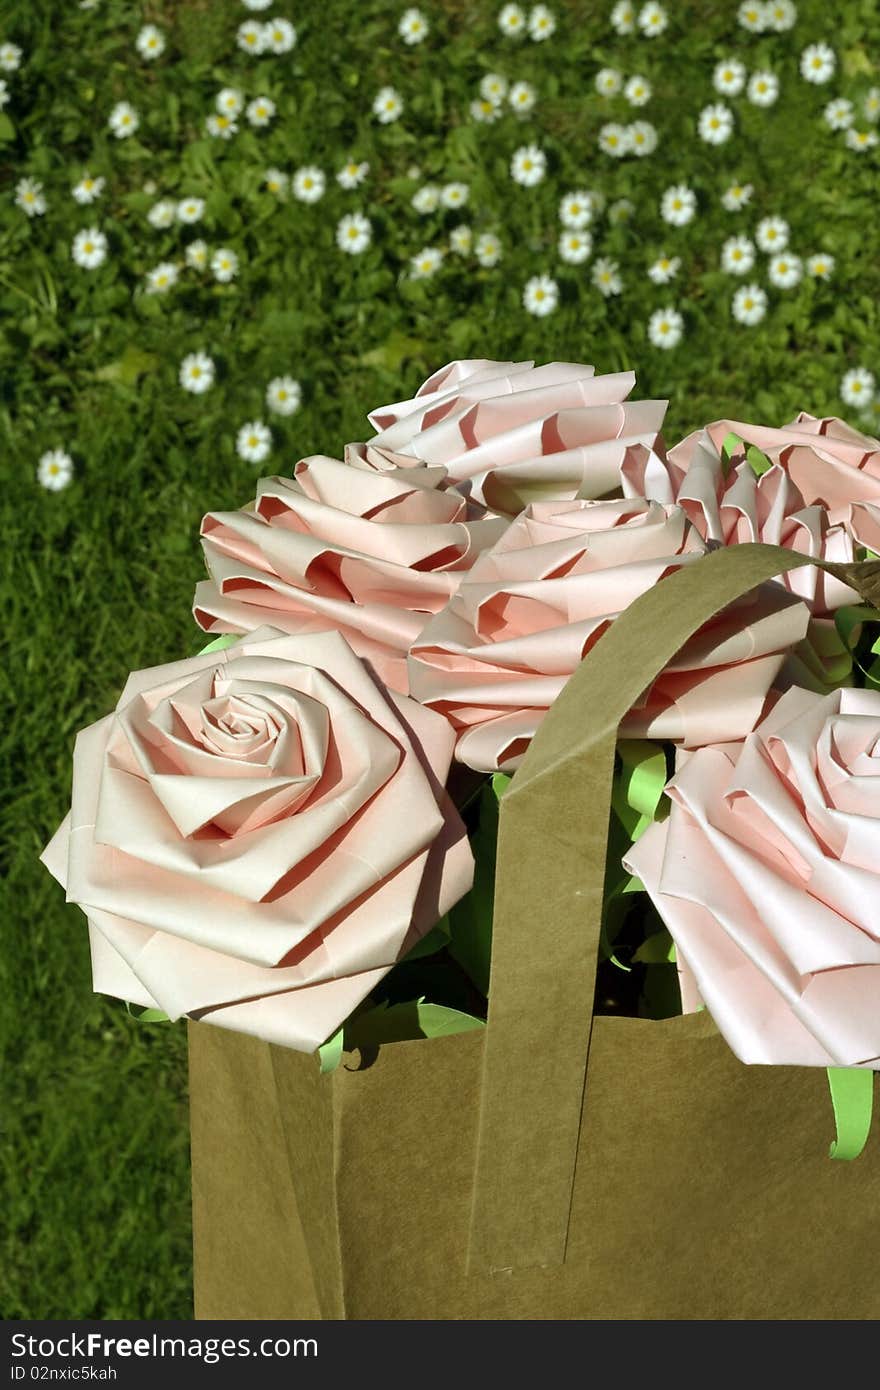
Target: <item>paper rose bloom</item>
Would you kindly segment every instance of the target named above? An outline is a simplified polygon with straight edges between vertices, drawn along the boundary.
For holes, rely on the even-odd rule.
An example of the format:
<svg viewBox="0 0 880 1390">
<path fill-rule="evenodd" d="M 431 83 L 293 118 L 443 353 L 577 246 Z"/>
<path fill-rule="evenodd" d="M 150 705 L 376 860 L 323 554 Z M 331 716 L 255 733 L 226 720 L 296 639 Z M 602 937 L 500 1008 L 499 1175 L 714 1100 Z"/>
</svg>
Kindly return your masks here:
<svg viewBox="0 0 880 1390">
<path fill-rule="evenodd" d="M 233 647 L 131 674 L 114 713 L 82 731 L 76 740 L 71 811 L 42 856 L 89 920 L 95 990 L 180 1017 L 186 1014 L 306 1052 L 319 1047 L 393 965 L 470 886 L 473 864 L 463 826 L 442 789 L 452 755 L 452 736 L 444 721 L 404 696 L 388 696 L 338 633 L 291 637 L 265 627 Z"/>
<path fill-rule="evenodd" d="M 826 507 L 818 502 L 808 506 L 786 465 L 796 451 L 793 445 L 775 449 L 776 460 L 758 461 L 765 471 L 758 473 L 749 460 L 745 442 L 722 453 L 725 436 L 719 424 L 688 436 L 664 458 L 656 453 L 646 460 L 628 459 L 623 467 L 623 489 L 625 496 L 648 497 L 664 503 L 679 503 L 704 539 L 726 545 L 754 542 L 774 544 L 824 560 L 847 563 L 855 558 L 853 538 L 841 523 L 832 525 Z M 808 602 L 814 614 L 821 617 L 842 604 L 859 601 L 851 589 L 813 566 L 787 572 L 781 582 Z M 770 432 L 731 423 L 730 432 L 742 437 L 742 432 L 765 436 Z M 880 526 L 875 527 L 880 541 Z"/>
<path fill-rule="evenodd" d="M 455 757 L 476 770 L 515 770 L 543 717 L 578 664 L 615 618 L 633 601 L 674 570 L 703 554 L 707 548 L 680 508 L 636 499 L 537 503 L 526 509 L 491 550 L 483 554 L 446 609 L 427 624 L 410 657 L 411 694 L 448 718 L 460 735 Z M 807 607 L 777 585 L 764 585 L 700 630 L 633 709 L 622 727 L 628 735 L 681 741 L 690 746 L 742 736 L 753 728 L 788 649 L 803 638 L 809 617 Z"/>
<path fill-rule="evenodd" d="M 672 804 L 668 819 L 649 828 L 625 858 L 628 869 L 641 879 L 676 941 L 685 1011 L 694 1010 L 701 996 L 730 1047 L 744 1062 L 795 1065 L 880 1067 L 880 692 L 845 688 L 823 697 L 792 687 L 742 745 L 703 748 L 687 756 L 668 789 Z"/>
<path fill-rule="evenodd" d="M 717 421 L 691 434 L 669 451 L 668 459 L 630 460 L 624 466 L 624 494 L 648 496 L 661 501 L 679 501 L 704 536 L 728 543 L 754 539 L 775 543 L 821 558 L 846 560 L 853 541 L 876 552 L 880 546 L 880 442 L 855 430 L 837 417 L 817 418 L 802 411 L 791 423 L 779 429 L 727 420 Z M 816 569 L 800 569 L 786 580 L 819 610 L 853 599 L 851 593 L 834 580 L 822 582 Z M 773 467 L 757 479 L 745 457 L 744 447 L 735 448 L 728 463 L 721 460 L 724 443 L 730 433 L 762 452 Z"/>
<path fill-rule="evenodd" d="M 256 501 L 241 511 L 207 514 L 202 521 L 203 550 L 211 579 L 197 585 L 193 611 L 198 624 L 208 632 L 242 633 L 267 623 L 290 633 L 337 629 L 390 687 L 406 693 L 406 653 L 430 615 L 443 607 L 480 551 L 498 539 L 508 523 L 472 506 L 457 490 L 443 486 L 447 476 L 442 468 L 369 464 L 361 447 L 351 446 L 344 462 L 320 455 L 304 459 L 296 465 L 293 479 L 276 477 L 260 480 Z"/>
<path fill-rule="evenodd" d="M 620 470 L 627 460 L 639 461 L 663 445 L 658 436 L 666 410 L 666 401 L 626 401 L 636 381 L 633 371 L 597 377 L 590 365 L 552 362 L 536 368 L 531 361 L 515 363 L 477 360 L 452 362 L 427 379 L 413 399 L 373 410 L 367 418 L 379 432 L 365 445 L 372 457 L 408 458 L 445 466 L 452 482 L 497 512 L 514 516 L 531 501 L 601 497 L 620 488 Z"/>
</svg>

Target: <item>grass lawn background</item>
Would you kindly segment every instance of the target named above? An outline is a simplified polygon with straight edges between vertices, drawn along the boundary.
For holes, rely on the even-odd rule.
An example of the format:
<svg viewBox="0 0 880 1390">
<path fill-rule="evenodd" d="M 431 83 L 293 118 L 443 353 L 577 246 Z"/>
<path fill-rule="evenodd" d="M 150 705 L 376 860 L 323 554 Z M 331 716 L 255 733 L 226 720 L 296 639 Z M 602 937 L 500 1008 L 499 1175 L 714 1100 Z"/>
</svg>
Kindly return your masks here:
<svg viewBox="0 0 880 1390">
<path fill-rule="evenodd" d="M 297 458 L 365 437 L 367 409 L 404 397 L 446 360 L 474 356 L 594 361 L 598 372 L 635 367 L 638 396 L 670 396 L 667 441 L 721 416 L 781 424 L 800 409 L 853 416 L 837 395 L 842 373 L 859 364 L 879 372 L 880 237 L 877 228 L 878 151 L 856 155 L 820 119 L 826 101 L 880 85 L 880 18 L 873 0 L 800 0 L 795 28 L 783 34 L 747 34 L 729 4 L 668 3 L 669 29 L 658 39 L 615 35 L 608 4 L 554 3 L 558 32 L 544 44 L 507 40 L 497 29 L 498 4 L 424 3 L 430 37 L 408 48 L 395 32 L 399 11 L 375 0 L 279 3 L 257 16 L 231 0 L 136 6 L 6 0 L 0 35 L 25 51 L 0 122 L 0 433 L 3 617 L 2 839 L 0 1312 L 7 1318 L 185 1318 L 192 1315 L 184 1026 L 139 1026 L 120 1003 L 92 995 L 85 924 L 36 858 L 68 807 L 73 736 L 112 707 L 129 670 L 194 653 L 205 643 L 189 615 L 193 589 L 203 570 L 196 536 L 203 512 L 247 503 L 259 473 L 289 473 Z M 721 242 L 774 213 L 790 221 L 795 253 L 830 252 L 837 262 L 833 280 L 771 293 L 767 320 L 750 330 L 732 322 L 729 301 L 738 284 L 718 267 Z M 733 98 L 737 127 L 730 144 L 711 148 L 694 135 L 698 111 L 713 100 L 712 66 L 729 54 L 780 75 L 781 99 L 766 111 Z M 608 202 L 593 231 L 596 251 L 619 261 L 625 293 L 607 302 L 591 285 L 587 266 L 564 266 L 556 256 L 558 199 L 571 188 L 597 189 Z M 186 270 L 168 296 L 143 294 L 145 273 L 197 235 L 237 250 L 241 271 L 229 286 Z M 493 270 L 449 253 L 435 279 L 408 280 L 408 259 L 462 222 L 500 235 L 505 255 Z M 228 85 L 272 97 L 279 110 L 273 126 L 217 142 L 203 133 L 217 90 Z M 535 84 L 534 111 L 477 126 L 467 112 L 486 71 Z M 329 175 L 326 196 L 314 206 L 276 199 L 261 187 L 265 169 L 317 164 Z M 596 150 L 603 121 L 653 121 L 661 139 L 652 157 L 614 161 Z M 252 58 L 234 44 L 239 23 L 288 15 L 300 35 L 290 55 Z M 603 65 L 649 77 L 653 100 L 638 111 L 597 97 L 592 78 Z M 155 200 L 191 194 L 206 198 L 204 225 L 157 232 L 145 218 Z M 468 182 L 470 207 L 421 218 L 409 201 L 422 183 Z M 180 358 L 201 347 L 217 362 L 218 382 L 204 397 L 186 396 L 176 381 Z M 656 212 L 663 189 L 681 181 L 696 189 L 700 211 L 687 228 L 665 227 Z M 273 427 L 273 455 L 258 469 L 235 456 L 236 429 L 260 415 Z M 548 152 L 548 178 L 534 190 L 515 185 L 506 171 L 514 149 L 534 141 Z M 267 416 L 262 394 L 269 379 L 288 372 L 303 384 L 303 408 L 288 420 Z M 820 39 L 836 48 L 839 70 L 825 87 L 807 85 L 797 73 L 801 48 Z M 337 218 L 358 209 L 373 221 L 373 246 L 361 257 L 344 256 L 334 245 Z M 44 492 L 35 480 L 38 456 L 56 446 L 73 454 L 77 475 L 63 493 Z M 647 318 L 669 303 L 685 314 L 686 339 L 667 354 L 648 345 Z M 561 307 L 544 320 L 523 312 L 522 285 L 544 270 L 560 281 Z M 99 225 L 111 243 L 106 265 L 84 272 L 69 257 L 76 231 Z M 131 100 L 142 120 L 135 138 L 116 141 L 105 124 L 116 101 Z M 378 126 L 369 109 L 378 88 L 392 84 L 407 106 L 400 121 Z M 41 180 L 50 207 L 31 220 L 12 201 L 23 175 Z M 139 59 L 133 41 L 145 21 L 161 26 L 169 46 L 153 65 Z M 108 180 L 101 203 L 82 209 L 69 195 L 85 169 Z M 364 187 L 344 193 L 332 177 L 351 153 L 372 165 Z M 683 259 L 678 281 L 656 288 L 644 270 L 663 249 Z M 753 202 L 740 214 L 723 211 L 718 196 L 734 179 L 754 184 Z M 610 222 L 607 209 L 624 198 L 632 205 L 626 221 Z"/>
</svg>

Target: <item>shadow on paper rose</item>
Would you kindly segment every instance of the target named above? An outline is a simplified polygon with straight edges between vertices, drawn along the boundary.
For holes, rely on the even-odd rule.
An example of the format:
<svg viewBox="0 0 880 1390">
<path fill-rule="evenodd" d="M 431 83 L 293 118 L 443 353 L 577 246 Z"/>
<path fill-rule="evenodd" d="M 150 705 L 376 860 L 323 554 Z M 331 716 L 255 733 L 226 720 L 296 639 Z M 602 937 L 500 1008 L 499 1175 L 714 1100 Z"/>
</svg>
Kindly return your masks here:
<svg viewBox="0 0 880 1390">
<path fill-rule="evenodd" d="M 880 763 L 880 692 L 845 688 L 823 696 L 792 687 L 743 744 L 704 747 L 680 757 L 680 767 L 667 789 L 672 804 L 668 819 L 651 826 L 624 858 L 626 869 L 641 879 L 676 942 L 685 1013 L 696 1009 L 702 998 L 731 1048 L 744 1062 L 795 1065 L 880 1067 Z"/>
<path fill-rule="evenodd" d="M 256 500 L 249 508 L 227 513 L 207 513 L 202 522 L 203 551 L 211 578 L 197 585 L 193 612 L 205 632 L 242 633 L 266 623 L 293 634 L 337 629 L 391 688 L 406 692 L 406 653 L 430 615 L 444 606 L 479 553 L 500 536 L 508 523 L 475 506 L 447 484 L 445 470 L 407 462 L 407 466 L 369 461 L 364 446 L 350 445 L 344 462 L 319 455 L 298 462 L 292 478 L 261 479 Z"/>
<path fill-rule="evenodd" d="M 295 637 L 265 627 L 232 648 L 131 674 L 114 713 L 79 733 L 75 747 L 72 810 L 42 855 L 46 865 L 88 917 L 95 990 L 178 1017 L 187 1014 L 309 1052 L 334 1031 L 392 966 L 470 887 L 474 865 L 463 825 L 444 790 L 454 742 L 445 721 L 408 698 L 384 692 L 341 636 L 331 632 Z"/>
<path fill-rule="evenodd" d="M 448 606 L 425 627 L 410 656 L 410 689 L 417 699 L 446 716 L 458 733 L 456 758 L 482 771 L 515 770 L 542 719 L 575 668 L 621 611 L 665 576 L 704 553 L 707 547 L 680 508 L 637 499 L 535 503 L 513 522 L 500 541 L 478 561 Z M 688 746 L 742 736 L 754 727 L 787 651 L 805 636 L 809 609 L 777 584 L 762 585 L 698 631 L 620 725 L 624 735 L 679 741 Z"/>
<path fill-rule="evenodd" d="M 596 377 L 592 365 L 552 362 L 536 367 L 533 362 L 466 360 L 449 363 L 424 382 L 412 399 L 375 409 L 367 418 L 379 432 L 365 444 L 372 458 L 399 461 L 407 459 L 445 467 L 452 483 L 496 512 L 515 516 L 531 501 L 580 498 L 596 499 L 619 489 L 622 466 L 645 466 L 654 450 L 664 450 L 658 434 L 668 405 L 665 401 L 626 401 L 636 381 L 633 371 Z"/>
</svg>

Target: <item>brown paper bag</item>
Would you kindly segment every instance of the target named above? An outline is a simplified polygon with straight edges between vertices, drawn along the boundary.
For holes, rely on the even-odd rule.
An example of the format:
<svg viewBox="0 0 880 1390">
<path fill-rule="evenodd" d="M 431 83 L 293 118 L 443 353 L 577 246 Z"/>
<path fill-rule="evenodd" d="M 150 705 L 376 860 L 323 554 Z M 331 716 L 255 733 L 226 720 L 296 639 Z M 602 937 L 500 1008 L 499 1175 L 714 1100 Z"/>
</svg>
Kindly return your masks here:
<svg viewBox="0 0 880 1390">
<path fill-rule="evenodd" d="M 196 1318 L 541 1319 L 877 1318 L 880 1300 L 875 1273 L 880 1246 L 880 1146 L 875 1138 L 855 1163 L 830 1162 L 831 1115 L 824 1069 L 743 1066 L 704 1013 L 660 1021 L 592 1016 L 614 747 L 619 720 L 694 631 L 734 598 L 805 559 L 774 547 L 751 545 L 716 552 L 667 578 L 619 618 L 570 680 L 543 724 L 501 805 L 488 1028 L 457 1036 L 387 1045 L 323 1077 L 314 1058 L 201 1024 L 189 1024 Z M 875 604 L 880 596 L 880 563 L 829 567 Z"/>
</svg>

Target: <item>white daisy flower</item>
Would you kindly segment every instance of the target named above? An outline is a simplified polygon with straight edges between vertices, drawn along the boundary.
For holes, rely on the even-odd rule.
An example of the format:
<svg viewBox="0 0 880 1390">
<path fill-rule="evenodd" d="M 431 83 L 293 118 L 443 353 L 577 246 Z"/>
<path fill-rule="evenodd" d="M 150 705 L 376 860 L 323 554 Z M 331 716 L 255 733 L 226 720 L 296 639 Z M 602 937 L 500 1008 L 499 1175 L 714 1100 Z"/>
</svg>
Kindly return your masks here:
<svg viewBox="0 0 880 1390">
<path fill-rule="evenodd" d="M 698 122 L 698 131 L 701 138 L 707 143 L 717 145 L 725 142 L 729 139 L 733 129 L 733 114 L 730 108 L 720 102 L 703 108 L 700 114 Z"/>
<path fill-rule="evenodd" d="M 246 118 L 254 128 L 263 128 L 269 125 L 276 113 L 276 105 L 271 99 L 265 96 L 254 98 L 246 107 Z"/>
<path fill-rule="evenodd" d="M 603 257 L 594 262 L 591 275 L 592 283 L 599 291 L 606 298 L 618 295 L 622 292 L 623 285 L 619 272 L 619 265 L 612 259 Z"/>
<path fill-rule="evenodd" d="M 403 13 L 398 26 L 398 33 L 406 44 L 413 45 L 422 42 L 429 32 L 428 21 L 422 12 L 416 8 L 409 8 Z"/>
<path fill-rule="evenodd" d="M 779 92 L 779 81 L 775 74 L 769 71 L 756 71 L 750 78 L 747 89 L 747 97 L 750 103 L 760 107 L 769 107 L 776 102 Z"/>
<path fill-rule="evenodd" d="M 615 32 L 623 36 L 630 34 L 634 31 L 636 22 L 634 6 L 627 0 L 618 0 L 611 12 L 610 21 Z"/>
<path fill-rule="evenodd" d="M 725 241 L 722 247 L 721 256 L 722 269 L 729 273 L 739 275 L 748 273 L 754 264 L 755 258 L 755 246 L 747 236 L 736 236 Z"/>
<path fill-rule="evenodd" d="M 687 185 L 677 185 L 667 188 L 662 196 L 660 209 L 663 220 L 672 225 L 681 226 L 685 225 L 693 219 L 696 209 L 696 195 Z"/>
<path fill-rule="evenodd" d="M 136 47 L 141 57 L 148 61 L 158 58 L 165 49 L 166 43 L 164 35 L 160 29 L 153 24 L 147 24 L 141 28 L 136 39 Z"/>
<path fill-rule="evenodd" d="M 245 7 L 251 11 L 258 12 L 268 8 L 273 0 L 243 0 Z"/>
<path fill-rule="evenodd" d="M 588 192 L 579 190 L 565 194 L 561 200 L 559 207 L 559 218 L 564 226 L 576 230 L 584 228 L 593 220 L 593 206 L 591 196 Z"/>
<path fill-rule="evenodd" d="M 410 260 L 412 278 L 416 279 L 429 278 L 439 270 L 443 259 L 443 252 L 437 247 L 425 247 Z"/>
<path fill-rule="evenodd" d="M 836 98 L 829 102 L 824 109 L 823 118 L 829 128 L 836 131 L 845 129 L 852 125 L 854 118 L 853 102 L 845 98 Z"/>
<path fill-rule="evenodd" d="M 857 367 L 846 372 L 840 383 L 840 395 L 844 402 L 849 405 L 863 407 L 869 406 L 873 400 L 875 388 L 875 379 L 873 374 L 864 367 Z"/>
<path fill-rule="evenodd" d="M 357 255 L 366 250 L 371 240 L 371 224 L 366 217 L 358 213 L 352 213 L 342 217 L 336 227 L 336 242 L 340 249 L 351 255 Z"/>
<path fill-rule="evenodd" d="M 862 152 L 875 147 L 878 143 L 878 135 L 874 130 L 858 131 L 852 127 L 845 131 L 844 140 L 848 148 L 857 152 Z"/>
<path fill-rule="evenodd" d="M 218 248 L 211 257 L 210 268 L 216 280 L 222 283 L 229 283 L 234 279 L 239 267 L 239 262 L 237 254 L 229 248 Z"/>
<path fill-rule="evenodd" d="M 176 214 L 179 221 L 184 224 L 194 224 L 202 219 L 206 205 L 203 199 L 190 196 L 180 201 L 177 205 Z"/>
<path fill-rule="evenodd" d="M 427 184 L 416 191 L 411 200 L 411 205 L 415 211 L 422 215 L 428 215 L 436 211 L 440 202 L 441 190 L 437 185 Z"/>
<path fill-rule="evenodd" d="M 793 27 L 797 17 L 797 10 L 792 0 L 771 0 L 766 6 L 767 20 L 767 27 L 776 32 L 784 32 Z"/>
<path fill-rule="evenodd" d="M 227 140 L 232 138 L 238 131 L 237 121 L 222 113 L 212 113 L 206 118 L 205 127 L 208 134 L 214 137 Z"/>
<path fill-rule="evenodd" d="M 618 94 L 621 90 L 623 83 L 623 77 L 619 70 L 608 68 L 603 68 L 596 74 L 595 85 L 597 92 L 601 95 L 610 97 Z"/>
<path fill-rule="evenodd" d="M 42 183 L 30 177 L 24 177 L 16 184 L 14 203 L 30 218 L 45 215 L 47 206 Z"/>
<path fill-rule="evenodd" d="M 370 165 L 367 161 L 360 162 L 350 159 L 336 175 L 337 181 L 342 188 L 350 190 L 360 186 L 365 180 L 369 173 Z"/>
<path fill-rule="evenodd" d="M 473 235 L 471 227 L 466 224 L 461 224 L 450 231 L 449 238 L 450 250 L 459 255 L 468 255 L 472 249 L 473 243 Z"/>
<path fill-rule="evenodd" d="M 717 64 L 713 73 L 713 85 L 716 91 L 723 95 L 735 96 L 742 90 L 746 79 L 746 69 L 743 63 L 735 58 L 728 58 Z"/>
<path fill-rule="evenodd" d="M 649 267 L 647 273 L 652 283 L 659 285 L 669 283 L 678 273 L 681 262 L 679 257 L 668 257 L 664 255 L 654 261 Z"/>
<path fill-rule="evenodd" d="M 305 203 L 314 203 L 320 200 L 324 193 L 326 184 L 325 176 L 322 170 L 314 166 L 306 166 L 299 169 L 294 173 L 291 186 L 294 197 Z"/>
<path fill-rule="evenodd" d="M 151 226 L 157 229 L 167 229 L 176 221 L 177 210 L 175 203 L 167 199 L 162 199 L 151 207 L 147 215 L 147 219 Z"/>
<path fill-rule="evenodd" d="M 664 350 L 669 350 L 677 346 L 683 336 L 684 322 L 682 315 L 673 308 L 669 307 L 657 311 L 651 315 L 648 325 L 648 336 L 650 341 L 654 346 Z"/>
<path fill-rule="evenodd" d="M 108 118 L 108 126 L 116 138 L 125 138 L 133 135 L 139 124 L 139 117 L 133 106 L 128 101 L 121 101 L 114 106 Z"/>
<path fill-rule="evenodd" d="M 544 153 L 538 146 L 531 144 L 517 149 L 512 156 L 510 163 L 510 173 L 515 182 L 523 186 L 531 187 L 541 182 L 545 176 L 546 170 L 546 157 Z"/>
<path fill-rule="evenodd" d="M 256 21 L 246 21 L 238 27 L 236 35 L 236 43 L 241 50 L 254 55 L 258 55 L 265 51 L 266 43 L 266 26 Z"/>
<path fill-rule="evenodd" d="M 580 264 L 588 259 L 592 251 L 592 239 L 589 233 L 584 231 L 566 230 L 560 236 L 558 246 L 559 254 L 562 260 L 569 264 Z"/>
<path fill-rule="evenodd" d="M 2 110 L 8 103 L 10 99 L 10 94 L 7 82 L 3 79 L 0 79 L 0 110 Z"/>
<path fill-rule="evenodd" d="M 802 262 L 798 256 L 785 252 L 770 259 L 768 266 L 768 278 L 773 285 L 780 288 L 791 288 L 800 282 L 803 272 Z"/>
<path fill-rule="evenodd" d="M 751 199 L 753 192 L 753 185 L 734 183 L 727 188 L 721 196 L 722 206 L 729 211 L 737 211 L 746 205 Z"/>
<path fill-rule="evenodd" d="M 300 408 L 302 393 L 300 382 L 289 376 L 281 376 L 270 381 L 266 389 L 265 397 L 267 406 L 271 412 L 283 417 L 291 416 Z"/>
<path fill-rule="evenodd" d="M 232 88 L 223 88 L 217 95 L 215 99 L 215 106 L 217 111 L 233 119 L 239 115 L 244 107 L 244 95 L 240 90 Z"/>
<path fill-rule="evenodd" d="M 508 91 L 508 82 L 504 76 L 496 73 L 487 73 L 481 80 L 479 86 L 480 96 L 498 106 L 503 101 Z"/>
<path fill-rule="evenodd" d="M 20 67 L 22 56 L 22 51 L 20 47 L 10 42 L 4 42 L 0 47 L 0 70 L 10 72 L 14 72 Z"/>
<path fill-rule="evenodd" d="M 151 271 L 147 273 L 147 283 L 146 288 L 148 293 L 166 293 L 178 282 L 178 267 L 172 263 L 161 263 Z"/>
<path fill-rule="evenodd" d="M 880 88 L 872 87 L 866 94 L 863 100 L 863 112 L 867 120 L 872 123 L 876 123 L 880 118 Z"/>
<path fill-rule="evenodd" d="M 503 6 L 498 17 L 498 24 L 503 34 L 511 35 L 519 35 L 525 32 L 526 24 L 526 14 L 520 5 L 511 3 Z"/>
<path fill-rule="evenodd" d="M 738 23 L 749 32 L 763 32 L 768 26 L 769 17 L 767 11 L 767 5 L 759 0 L 744 0 L 737 12 Z"/>
<path fill-rule="evenodd" d="M 615 225 L 621 224 L 629 220 L 635 210 L 634 204 L 628 199 L 621 199 L 611 204 L 608 210 L 608 216 L 609 222 Z"/>
<path fill-rule="evenodd" d="M 638 15 L 638 26 L 647 37 L 655 37 L 664 32 L 668 24 L 668 17 L 664 8 L 659 3 L 650 3 L 642 7 Z"/>
<path fill-rule="evenodd" d="M 803 77 L 809 82 L 815 84 L 823 84 L 829 81 L 833 75 L 836 67 L 836 57 L 833 49 L 827 43 L 819 42 L 807 46 L 803 51 L 800 58 L 800 70 Z"/>
<path fill-rule="evenodd" d="M 732 315 L 737 322 L 749 326 L 753 326 L 760 322 L 765 317 L 767 306 L 767 297 L 765 291 L 754 283 L 738 289 L 733 298 L 731 308 Z"/>
<path fill-rule="evenodd" d="M 788 244 L 790 229 L 788 224 L 783 218 L 772 216 L 763 219 L 759 222 L 755 230 L 755 240 L 762 251 L 770 253 L 784 250 Z"/>
<path fill-rule="evenodd" d="M 380 123 L 387 124 L 397 120 L 403 112 L 404 106 L 402 99 L 393 87 L 387 86 L 380 89 L 374 100 L 372 108 L 373 113 Z"/>
<path fill-rule="evenodd" d="M 215 369 L 213 360 L 204 352 L 198 351 L 184 356 L 179 369 L 179 382 L 182 388 L 191 394 L 200 395 L 208 391 L 214 382 Z"/>
<path fill-rule="evenodd" d="M 71 250 L 72 257 L 76 264 L 85 269 L 94 269 L 98 267 L 105 261 L 107 253 L 107 238 L 97 227 L 79 231 L 74 238 Z"/>
<path fill-rule="evenodd" d="M 508 99 L 511 108 L 523 114 L 531 111 L 535 106 L 537 94 L 535 87 L 526 81 L 518 81 L 511 86 Z"/>
<path fill-rule="evenodd" d="M 101 177 L 93 177 L 86 172 L 81 179 L 71 190 L 73 197 L 78 204 L 83 205 L 91 204 L 101 196 L 105 185 L 105 179 Z"/>
<path fill-rule="evenodd" d="M 185 249 L 185 260 L 188 267 L 202 271 L 207 266 L 208 252 L 208 245 L 204 240 L 199 239 L 192 241 Z"/>
<path fill-rule="evenodd" d="M 599 148 L 605 153 L 616 158 L 622 158 L 631 151 L 630 133 L 628 129 L 618 123 L 611 122 L 603 125 L 600 129 L 598 139 Z"/>
<path fill-rule="evenodd" d="M 552 36 L 556 28 L 556 20 L 554 15 L 546 5 L 538 4 L 532 8 L 529 16 L 528 27 L 531 39 L 536 42 L 545 40 Z"/>
<path fill-rule="evenodd" d="M 257 420 L 244 424 L 239 430 L 236 437 L 236 452 L 241 459 L 247 462 L 257 464 L 263 462 L 271 451 L 272 441 L 271 430 L 261 421 Z"/>
<path fill-rule="evenodd" d="M 481 123 L 491 123 L 498 119 L 501 113 L 500 105 L 487 98 L 480 98 L 471 102 L 469 109 L 472 119 Z"/>
<path fill-rule="evenodd" d="M 268 192 L 279 198 L 285 198 L 289 190 L 289 177 L 285 171 L 274 167 L 266 170 L 263 177 L 263 185 Z"/>
<path fill-rule="evenodd" d="M 807 258 L 806 267 L 808 275 L 816 279 L 828 280 L 832 276 L 835 265 L 834 257 L 826 253 L 817 253 Z"/>
<path fill-rule="evenodd" d="M 554 311 L 558 305 L 559 293 L 558 286 L 555 280 L 546 274 L 542 274 L 530 278 L 524 287 L 522 301 L 524 309 L 534 316 L 543 317 L 548 315 Z"/>
<path fill-rule="evenodd" d="M 646 78 L 637 75 L 629 78 L 624 87 L 624 96 L 631 105 L 638 107 L 645 105 L 651 99 L 652 89 Z"/>
<path fill-rule="evenodd" d="M 488 268 L 495 266 L 501 259 L 501 245 L 497 237 L 491 233 L 483 233 L 477 238 L 474 248 L 475 258 L 481 266 Z"/>
<path fill-rule="evenodd" d="M 44 452 L 39 460 L 37 474 L 39 483 L 45 488 L 52 491 L 59 491 L 66 487 L 72 480 L 74 469 L 72 458 L 63 449 L 55 449 Z"/>
<path fill-rule="evenodd" d="M 648 121 L 637 121 L 626 127 L 626 131 L 629 144 L 632 153 L 639 157 L 644 157 L 653 153 L 657 146 L 658 138 L 656 128 Z"/>
<path fill-rule="evenodd" d="M 469 186 L 462 182 L 452 182 L 443 186 L 440 193 L 440 201 L 445 208 L 453 209 L 465 206 L 469 197 Z"/>
<path fill-rule="evenodd" d="M 297 37 L 296 29 L 290 21 L 285 18 L 276 17 L 268 21 L 263 28 L 263 35 L 264 51 L 268 50 L 275 54 L 283 54 L 292 50 L 296 43 Z"/>
</svg>

